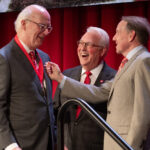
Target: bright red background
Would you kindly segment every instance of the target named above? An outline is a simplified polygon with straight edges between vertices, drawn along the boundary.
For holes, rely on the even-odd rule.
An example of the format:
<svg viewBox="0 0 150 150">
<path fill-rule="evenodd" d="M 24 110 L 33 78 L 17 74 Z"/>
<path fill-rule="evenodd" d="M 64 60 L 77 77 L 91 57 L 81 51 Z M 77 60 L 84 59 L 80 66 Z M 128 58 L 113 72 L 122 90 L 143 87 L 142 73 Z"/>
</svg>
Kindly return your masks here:
<svg viewBox="0 0 150 150">
<path fill-rule="evenodd" d="M 115 53 L 115 43 L 111 40 L 115 32 L 116 27 L 122 16 L 130 15 L 134 15 L 146 17 L 150 22 L 150 2 L 146 2 L 141 2 L 128 3 L 116 4 L 107 5 L 91 6 L 85 7 L 63 8 L 58 8 L 49 10 L 50 14 L 51 14 L 53 30 L 49 36 L 45 40 L 43 44 L 40 48 L 44 51 L 48 53 L 52 61 L 60 65 L 62 71 L 69 68 L 79 65 L 79 63 L 76 50 L 77 46 L 76 41 L 78 41 L 82 35 L 86 30 L 87 27 L 92 26 L 97 26 L 102 28 L 107 31 L 110 36 L 110 44 L 109 51 L 105 59 L 107 64 L 115 69 L 117 69 L 122 57 Z M 15 33 L 13 24 L 17 16 L 18 12 L 9 12 L 5 13 L 0 13 L 0 21 L 1 19 L 0 28 L 0 48 L 6 44 L 14 37 Z M 54 81 L 53 94 L 56 87 L 56 83 Z M 147 47 L 150 48 L 150 41 Z"/>
</svg>

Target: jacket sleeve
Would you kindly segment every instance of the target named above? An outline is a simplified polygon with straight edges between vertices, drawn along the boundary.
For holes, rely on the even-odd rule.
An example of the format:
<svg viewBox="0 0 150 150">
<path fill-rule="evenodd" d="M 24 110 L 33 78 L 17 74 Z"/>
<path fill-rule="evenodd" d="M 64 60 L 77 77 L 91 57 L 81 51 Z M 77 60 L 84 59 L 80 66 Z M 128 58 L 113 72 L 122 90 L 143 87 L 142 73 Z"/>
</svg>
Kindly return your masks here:
<svg viewBox="0 0 150 150">
<path fill-rule="evenodd" d="M 8 119 L 9 118 L 8 115 L 9 111 L 8 110 L 9 105 L 9 101 L 8 97 L 9 93 L 10 75 L 10 72 L 8 63 L 7 62 L 1 54 L 0 57 L 0 149 L 2 149 L 13 143 L 17 143 L 16 142 L 13 136 Z"/>
<path fill-rule="evenodd" d="M 66 81 L 65 81 L 64 85 L 61 90 L 63 96 L 69 98 L 80 98 L 90 103 L 96 103 L 103 102 L 107 100 L 109 96 L 109 94 L 113 80 L 113 79 L 106 82 L 99 87 L 93 86 L 95 85 L 90 85 L 84 84 L 80 82 L 74 80 L 70 78 L 66 77 Z"/>
</svg>

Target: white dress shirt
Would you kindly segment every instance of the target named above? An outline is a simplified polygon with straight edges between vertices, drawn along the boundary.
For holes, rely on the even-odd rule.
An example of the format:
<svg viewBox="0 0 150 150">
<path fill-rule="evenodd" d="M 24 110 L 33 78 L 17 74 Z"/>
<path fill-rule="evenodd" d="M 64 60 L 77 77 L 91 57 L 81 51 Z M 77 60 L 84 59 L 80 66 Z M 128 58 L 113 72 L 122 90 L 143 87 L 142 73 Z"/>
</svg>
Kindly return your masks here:
<svg viewBox="0 0 150 150">
<path fill-rule="evenodd" d="M 104 63 L 103 60 L 97 67 L 89 71 L 93 74 L 90 76 L 91 82 L 91 83 L 93 86 L 97 78 L 103 67 Z M 81 81 L 83 84 L 86 76 L 85 71 L 86 73 L 85 69 L 82 68 L 81 77 L 80 83 Z M 66 76 L 64 76 L 64 77 L 59 85 L 60 90 L 62 88 L 63 88 L 66 78 Z"/>
<path fill-rule="evenodd" d="M 91 83 L 90 84 L 94 85 L 94 83 L 95 83 L 97 78 L 103 67 L 104 63 L 105 62 L 101 62 L 97 67 L 89 71 L 93 74 L 91 76 L 90 74 Z M 84 83 L 86 76 L 86 72 L 85 74 L 86 70 L 83 68 L 82 67 L 81 76 L 80 82 Z"/>
<path fill-rule="evenodd" d="M 144 47 L 141 45 L 139 46 L 138 46 L 133 49 L 128 53 L 126 57 L 128 60 L 132 58 L 132 56 L 136 53 L 141 49 Z"/>
</svg>

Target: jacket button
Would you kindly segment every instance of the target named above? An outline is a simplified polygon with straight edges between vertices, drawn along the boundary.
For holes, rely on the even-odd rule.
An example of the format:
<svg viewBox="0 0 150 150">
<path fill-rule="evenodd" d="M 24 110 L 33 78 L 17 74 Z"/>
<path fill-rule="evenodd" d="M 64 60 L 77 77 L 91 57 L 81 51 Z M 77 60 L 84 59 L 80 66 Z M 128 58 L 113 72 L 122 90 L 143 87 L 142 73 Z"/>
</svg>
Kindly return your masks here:
<svg viewBox="0 0 150 150">
<path fill-rule="evenodd" d="M 79 123 L 75 122 L 74 125 L 77 125 Z"/>
<path fill-rule="evenodd" d="M 110 114 L 111 112 L 112 111 L 107 111 L 107 114 Z"/>
</svg>

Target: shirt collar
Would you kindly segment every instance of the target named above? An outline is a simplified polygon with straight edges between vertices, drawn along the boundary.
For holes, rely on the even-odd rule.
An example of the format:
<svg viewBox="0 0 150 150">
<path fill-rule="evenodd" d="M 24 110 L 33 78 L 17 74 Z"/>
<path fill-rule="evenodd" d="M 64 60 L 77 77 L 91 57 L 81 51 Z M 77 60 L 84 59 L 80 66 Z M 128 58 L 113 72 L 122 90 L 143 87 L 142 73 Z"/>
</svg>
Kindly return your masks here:
<svg viewBox="0 0 150 150">
<path fill-rule="evenodd" d="M 27 53 L 30 53 L 31 51 L 36 52 L 33 50 L 29 49 L 29 47 L 23 42 L 19 39 L 21 43 L 25 49 Z"/>
<path fill-rule="evenodd" d="M 129 52 L 126 57 L 128 60 L 132 58 L 132 56 L 136 53 L 145 46 L 140 45 L 136 47 Z"/>
<path fill-rule="evenodd" d="M 100 71 L 101 73 L 102 67 L 103 69 L 104 62 L 102 61 L 97 67 L 89 71 L 93 74 L 91 75 L 98 74 Z M 83 67 L 82 70 L 81 75 L 85 74 L 86 71 Z"/>
</svg>

